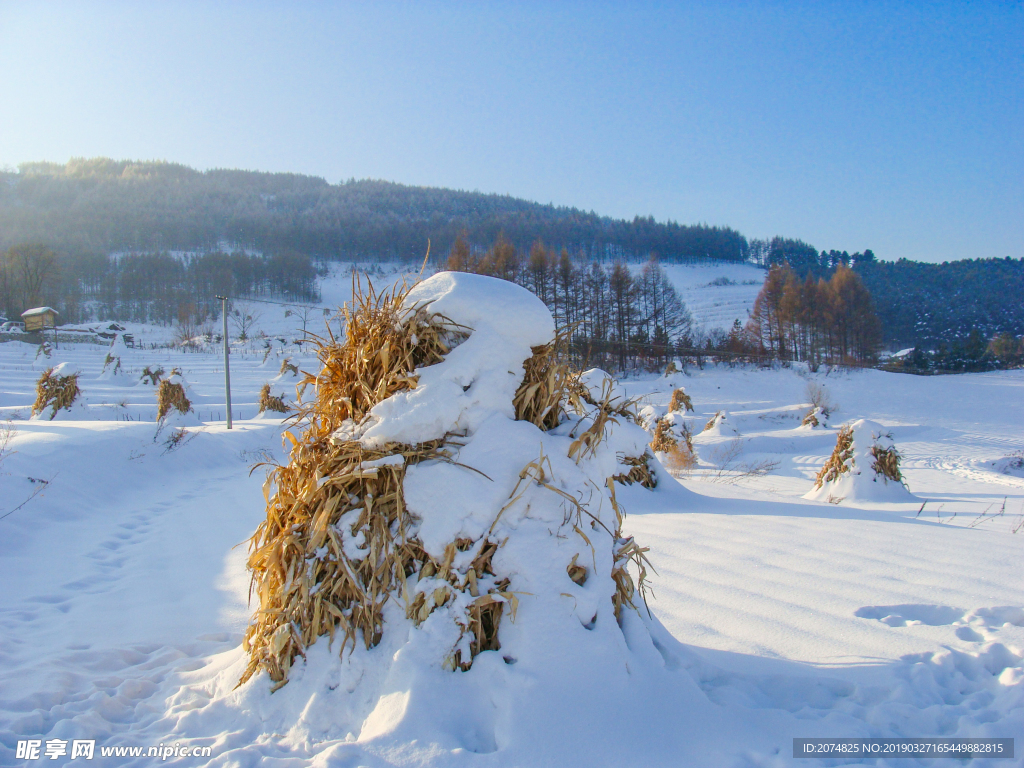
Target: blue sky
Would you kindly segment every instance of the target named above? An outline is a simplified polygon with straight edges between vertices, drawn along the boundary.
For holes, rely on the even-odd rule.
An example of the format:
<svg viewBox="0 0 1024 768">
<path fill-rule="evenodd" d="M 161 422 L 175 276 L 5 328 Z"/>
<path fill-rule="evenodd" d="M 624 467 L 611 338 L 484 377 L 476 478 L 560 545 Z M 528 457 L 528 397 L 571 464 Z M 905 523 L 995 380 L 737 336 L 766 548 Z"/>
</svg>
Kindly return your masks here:
<svg viewBox="0 0 1024 768">
<path fill-rule="evenodd" d="M 874 250 L 880 258 L 940 260 L 1024 254 L 1024 4 L 1013 3 L 532 3 L 24 3 L 0 2 L 0 165 L 83 156 L 172 160 L 200 168 L 225 167 L 310 173 L 334 182 L 352 177 L 503 193 L 630 218 L 635 215 L 732 226 L 749 237 L 798 236 L 821 249 Z"/>
</svg>

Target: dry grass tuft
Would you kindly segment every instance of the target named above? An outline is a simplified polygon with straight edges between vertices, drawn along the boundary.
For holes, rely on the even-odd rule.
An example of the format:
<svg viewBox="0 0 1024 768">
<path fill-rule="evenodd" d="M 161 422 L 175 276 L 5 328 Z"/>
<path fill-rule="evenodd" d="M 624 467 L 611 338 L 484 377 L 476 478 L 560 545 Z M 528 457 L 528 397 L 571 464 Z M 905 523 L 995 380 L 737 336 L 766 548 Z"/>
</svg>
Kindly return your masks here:
<svg viewBox="0 0 1024 768">
<path fill-rule="evenodd" d="M 144 368 L 140 377 L 140 380 L 151 385 L 156 386 L 160 384 L 161 380 L 165 373 L 165 371 L 163 367 L 159 365 L 151 369 L 147 364 Z"/>
<path fill-rule="evenodd" d="M 112 355 L 108 353 L 104 359 L 103 372 L 106 372 L 109 365 L 113 364 L 112 373 L 116 375 L 121 371 L 122 366 L 120 357 Z"/>
<path fill-rule="evenodd" d="M 279 413 L 289 413 L 291 409 L 287 405 L 284 401 L 283 396 L 276 396 L 271 394 L 269 383 L 265 383 L 262 387 L 260 391 L 258 404 L 260 413 L 268 411 Z"/>
<path fill-rule="evenodd" d="M 347 333 L 342 341 L 314 337 L 321 369 L 317 375 L 305 373 L 300 386 L 313 385 L 315 400 L 301 404 L 294 420 L 305 427 L 300 437 L 285 433 L 292 446 L 288 465 L 271 467 L 264 485 L 268 513 L 250 540 L 251 593 L 260 603 L 242 644 L 250 658 L 239 685 L 262 668 L 278 688 L 287 682 L 291 665 L 322 636 L 341 637 L 340 653 L 361 643 L 368 649 L 380 643 L 384 632 L 384 607 L 390 599 L 403 600 L 407 617 L 419 626 L 435 609 L 450 604 L 459 592 L 469 596 L 469 608 L 457 619 L 463 636 L 469 635 L 470 658 L 455 648 L 445 662 L 447 669 L 468 669 L 477 653 L 499 649 L 498 630 L 506 605 L 514 621 L 517 602 L 507 579 L 497 577 L 490 562 L 501 544 L 488 533 L 475 540 L 451 541 L 440 558 L 432 557 L 410 532 L 415 521 L 404 502 L 403 485 L 407 467 L 425 461 L 454 461 L 450 448 L 461 446 L 456 434 L 418 445 L 391 443 L 371 451 L 351 437 L 376 403 L 417 385 L 416 369 L 439 363 L 471 331 L 424 307 L 406 309 L 407 286 L 377 293 L 371 285 L 355 289 L 352 304 L 342 309 Z M 564 413 L 585 398 L 577 376 L 558 360 L 557 342 L 537 348 L 525 365 L 526 375 L 514 398 L 516 416 L 547 430 L 560 424 Z M 631 540 L 619 539 L 616 562 L 632 559 L 642 567 L 646 558 Z M 635 589 L 627 571 L 615 577 L 623 584 L 620 602 L 630 605 Z M 607 422 L 623 406 L 608 397 L 598 410 Z M 521 474 L 520 483 L 536 480 L 533 461 Z M 581 435 L 574 444 L 580 457 L 592 447 Z M 571 496 L 542 482 L 543 470 L 538 468 L 540 482 L 575 503 Z M 429 579 L 432 589 L 415 589 L 417 584 Z"/>
<path fill-rule="evenodd" d="M 160 382 L 157 396 L 158 410 L 158 420 L 163 420 L 173 408 L 183 414 L 191 412 L 192 406 L 186 395 L 184 387 L 181 383 L 175 382 L 166 379 Z"/>
<path fill-rule="evenodd" d="M 673 391 L 668 408 L 668 413 L 676 412 L 685 413 L 694 410 L 691 399 L 681 387 Z"/>
<path fill-rule="evenodd" d="M 664 454 L 664 466 L 672 472 L 679 472 L 692 470 L 697 464 L 697 458 L 692 441 L 692 433 L 688 424 L 682 424 L 680 430 L 682 442 L 677 438 L 672 429 L 672 422 L 664 417 L 657 422 L 651 445 L 652 450 Z"/>
<path fill-rule="evenodd" d="M 288 372 L 292 373 L 295 377 L 299 375 L 299 370 L 297 366 L 291 363 L 291 358 L 283 358 L 279 373 L 282 375 Z"/>
<path fill-rule="evenodd" d="M 664 375 L 667 376 L 679 373 L 679 369 L 674 361 L 670 361 L 665 368 Z"/>
<path fill-rule="evenodd" d="M 843 474 L 849 472 L 853 457 L 853 431 L 851 426 L 843 426 L 838 433 L 836 446 L 831 455 L 817 475 L 814 487 L 816 489 L 822 487 L 824 483 L 836 482 Z"/>
<path fill-rule="evenodd" d="M 79 374 L 75 373 L 67 376 L 54 375 L 54 368 L 48 368 L 41 376 L 36 385 L 36 399 L 32 408 L 32 415 L 43 412 L 48 407 L 52 408 L 50 419 L 54 418 L 60 409 L 70 409 L 81 393 L 78 383 Z"/>
</svg>

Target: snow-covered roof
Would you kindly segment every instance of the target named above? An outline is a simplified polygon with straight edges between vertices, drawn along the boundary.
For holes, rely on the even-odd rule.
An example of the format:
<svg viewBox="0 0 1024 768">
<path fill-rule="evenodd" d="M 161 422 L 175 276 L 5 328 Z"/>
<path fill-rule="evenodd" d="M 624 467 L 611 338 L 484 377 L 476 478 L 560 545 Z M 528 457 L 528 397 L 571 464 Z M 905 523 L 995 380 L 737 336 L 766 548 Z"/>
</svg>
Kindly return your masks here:
<svg viewBox="0 0 1024 768">
<path fill-rule="evenodd" d="M 912 348 L 908 348 L 898 351 L 892 356 L 896 358 L 901 358 L 909 356 L 916 349 L 913 347 Z"/>
<path fill-rule="evenodd" d="M 38 307 L 27 310 L 21 314 L 21 317 L 30 317 L 40 315 L 47 313 L 51 313 L 55 315 L 59 315 L 59 312 L 52 308 L 48 307 Z"/>
</svg>

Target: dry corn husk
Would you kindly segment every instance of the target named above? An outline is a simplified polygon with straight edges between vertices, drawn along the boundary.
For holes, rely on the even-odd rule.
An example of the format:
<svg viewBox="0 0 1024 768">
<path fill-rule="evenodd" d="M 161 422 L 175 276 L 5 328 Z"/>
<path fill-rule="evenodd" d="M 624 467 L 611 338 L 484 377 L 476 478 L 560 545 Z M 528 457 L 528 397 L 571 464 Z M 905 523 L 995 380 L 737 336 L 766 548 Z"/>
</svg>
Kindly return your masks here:
<svg viewBox="0 0 1024 768">
<path fill-rule="evenodd" d="M 873 459 L 872 468 L 876 475 L 880 475 L 890 481 L 903 483 L 903 476 L 900 468 L 901 456 L 894 446 L 887 446 L 875 443 L 870 450 Z"/>
</svg>

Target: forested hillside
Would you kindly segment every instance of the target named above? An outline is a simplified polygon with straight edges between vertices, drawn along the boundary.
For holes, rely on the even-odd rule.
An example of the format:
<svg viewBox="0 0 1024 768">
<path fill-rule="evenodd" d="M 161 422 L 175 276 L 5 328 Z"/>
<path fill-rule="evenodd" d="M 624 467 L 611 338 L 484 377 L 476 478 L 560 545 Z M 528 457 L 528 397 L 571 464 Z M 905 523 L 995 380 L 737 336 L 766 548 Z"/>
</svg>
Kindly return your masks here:
<svg viewBox="0 0 1024 768">
<path fill-rule="evenodd" d="M 422 258 L 429 238 L 435 253 L 446 253 L 463 230 L 471 247 L 488 247 L 500 234 L 524 251 L 538 238 L 556 249 L 565 248 L 588 259 L 641 259 L 653 253 L 666 262 L 709 259 L 743 261 L 749 256 L 746 238 L 730 228 L 655 222 L 652 217 L 618 220 L 572 208 L 543 205 L 507 196 L 412 186 L 369 180 L 332 184 L 320 178 L 295 174 L 225 170 L 197 171 L 182 165 L 163 162 L 134 162 L 101 158 L 73 160 L 65 165 L 49 163 L 23 164 L 17 173 L 0 173 L 0 251 L 18 243 L 43 242 L 65 252 L 95 253 L 209 250 L 224 246 L 268 252 L 294 251 L 318 259 L 359 258 Z"/>
<path fill-rule="evenodd" d="M 973 331 L 986 340 L 1004 332 L 1016 336 L 1024 335 L 1024 258 L 964 260 L 937 264 L 908 261 L 858 263 L 855 268 L 873 297 L 876 309 L 883 322 L 884 338 L 893 347 L 922 345 L 932 347 L 968 338 Z"/>
</svg>

